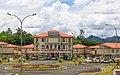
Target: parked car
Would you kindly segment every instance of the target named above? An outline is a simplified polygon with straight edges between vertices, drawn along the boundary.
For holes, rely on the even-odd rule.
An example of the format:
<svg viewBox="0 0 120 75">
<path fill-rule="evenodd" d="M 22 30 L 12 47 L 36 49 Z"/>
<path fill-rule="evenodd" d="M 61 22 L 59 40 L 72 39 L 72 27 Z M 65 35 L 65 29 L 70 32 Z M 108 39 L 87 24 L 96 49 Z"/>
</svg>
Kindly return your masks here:
<svg viewBox="0 0 120 75">
<path fill-rule="evenodd" d="M 51 60 L 58 60 L 58 57 L 52 57 Z"/>
<path fill-rule="evenodd" d="M 38 60 L 39 56 L 38 58 L 38 55 L 33 55 L 31 59 L 34 60 Z"/>
<path fill-rule="evenodd" d="M 103 63 L 108 63 L 110 62 L 106 59 L 101 59 L 100 62 Z"/>
<path fill-rule="evenodd" d="M 93 62 L 97 63 L 101 61 L 100 60 L 99 58 L 93 58 Z"/>
<path fill-rule="evenodd" d="M 45 57 L 45 60 L 51 60 L 51 57 L 47 56 L 49 57 Z"/>
<path fill-rule="evenodd" d="M 93 59 L 91 58 L 87 58 L 85 61 L 88 63 L 92 63 L 93 61 Z"/>
</svg>

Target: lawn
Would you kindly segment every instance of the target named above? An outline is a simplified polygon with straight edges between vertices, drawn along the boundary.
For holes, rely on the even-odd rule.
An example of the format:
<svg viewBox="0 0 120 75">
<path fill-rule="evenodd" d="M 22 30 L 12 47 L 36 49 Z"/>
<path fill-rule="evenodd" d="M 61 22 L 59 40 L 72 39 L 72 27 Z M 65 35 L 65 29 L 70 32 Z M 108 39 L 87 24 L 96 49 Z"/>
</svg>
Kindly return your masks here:
<svg viewBox="0 0 120 75">
<path fill-rule="evenodd" d="M 105 70 L 101 72 L 95 72 L 83 73 L 83 75 L 96 75 L 94 74 L 99 75 L 113 75 L 113 70 L 111 70 L 115 67 L 114 66 L 107 66 L 102 68 Z M 116 69 L 117 68 L 115 68 L 115 69 Z M 119 67 L 119 69 L 120 69 L 120 68 Z"/>
</svg>

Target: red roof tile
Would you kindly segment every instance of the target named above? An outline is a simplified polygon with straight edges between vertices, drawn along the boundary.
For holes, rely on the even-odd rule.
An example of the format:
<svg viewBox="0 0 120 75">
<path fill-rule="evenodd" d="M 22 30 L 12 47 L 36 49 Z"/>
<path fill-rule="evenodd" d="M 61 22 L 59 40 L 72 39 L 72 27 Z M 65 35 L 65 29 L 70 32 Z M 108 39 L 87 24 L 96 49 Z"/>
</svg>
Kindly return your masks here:
<svg viewBox="0 0 120 75">
<path fill-rule="evenodd" d="M 87 46 L 79 44 L 75 44 L 77 45 L 73 45 L 73 48 L 83 48 L 87 47 Z"/>
<path fill-rule="evenodd" d="M 5 45 L 9 43 L 4 42 L 0 42 L 0 45 Z"/>
<path fill-rule="evenodd" d="M 111 48 L 116 48 L 116 43 L 104 43 L 100 45 L 103 46 L 107 46 Z M 120 43 L 117 43 L 117 48 L 120 48 Z"/>
<path fill-rule="evenodd" d="M 69 37 L 74 38 L 74 36 L 64 33 L 60 33 L 60 36 L 63 37 Z"/>
<path fill-rule="evenodd" d="M 43 34 L 38 34 L 33 37 L 35 38 L 44 37 L 48 36 L 48 33 L 41 33 Z"/>
<path fill-rule="evenodd" d="M 32 44 L 28 45 L 22 46 L 22 48 L 29 49 L 33 49 L 34 48 L 34 44 Z"/>
<path fill-rule="evenodd" d="M 11 44 L 8 44 L 7 47 L 10 48 L 18 48 L 19 46 Z"/>
<path fill-rule="evenodd" d="M 33 37 L 35 38 L 44 37 L 48 36 L 48 33 L 41 33 L 43 34 L 38 34 Z M 62 33 L 62 32 L 58 34 L 62 37 L 69 37 L 74 38 L 74 36 L 64 33 Z M 57 32 L 54 30 L 50 30 L 52 31 L 48 31 L 51 32 Z"/>
<path fill-rule="evenodd" d="M 87 48 L 100 48 L 99 45 L 95 45 L 97 46 L 90 46 Z"/>
</svg>

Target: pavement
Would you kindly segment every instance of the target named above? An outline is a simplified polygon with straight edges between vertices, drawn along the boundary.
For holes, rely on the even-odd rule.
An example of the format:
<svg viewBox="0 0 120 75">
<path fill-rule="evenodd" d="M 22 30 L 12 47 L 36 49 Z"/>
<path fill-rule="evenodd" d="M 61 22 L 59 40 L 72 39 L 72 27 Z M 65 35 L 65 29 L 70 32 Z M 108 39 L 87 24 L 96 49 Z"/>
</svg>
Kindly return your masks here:
<svg viewBox="0 0 120 75">
<path fill-rule="evenodd" d="M 87 64 L 83 65 L 63 65 L 67 68 L 55 70 L 45 71 L 23 71 L 23 73 L 25 73 L 29 75 L 79 75 L 81 73 L 85 72 L 89 72 L 93 71 L 91 72 L 97 71 L 98 72 L 102 70 L 100 69 L 101 67 L 109 65 L 110 64 Z M 20 73 L 20 71 L 14 70 L 9 70 L 4 68 L 10 65 L 2 65 L 1 63 L 0 68 L 0 75 L 9 75 L 9 73 Z M 50 60 L 48 61 L 29 61 L 32 63 L 38 63 L 51 64 L 55 64 L 58 62 L 53 60 L 52 61 Z"/>
</svg>

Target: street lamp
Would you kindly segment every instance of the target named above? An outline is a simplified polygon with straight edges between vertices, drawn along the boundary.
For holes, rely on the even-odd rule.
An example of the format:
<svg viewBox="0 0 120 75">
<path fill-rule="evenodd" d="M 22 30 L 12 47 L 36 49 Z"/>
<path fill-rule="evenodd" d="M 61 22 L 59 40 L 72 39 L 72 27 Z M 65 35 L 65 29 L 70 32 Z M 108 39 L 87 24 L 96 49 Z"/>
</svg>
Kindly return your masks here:
<svg viewBox="0 0 120 75">
<path fill-rule="evenodd" d="M 25 16 L 23 19 L 21 19 L 17 16 L 9 13 L 7 13 L 8 15 L 16 17 L 20 22 L 21 26 L 21 57 L 20 55 L 21 61 L 21 75 L 22 73 L 22 25 L 24 20 L 28 17 L 36 15 L 36 13 L 33 13 L 35 14 Z"/>
<path fill-rule="evenodd" d="M 106 24 L 104 25 L 111 26 L 115 29 L 116 35 L 116 58 L 117 56 L 117 51 L 118 53 L 117 44 L 118 40 L 117 39 L 117 31 L 116 27 L 110 24 Z"/>
</svg>

